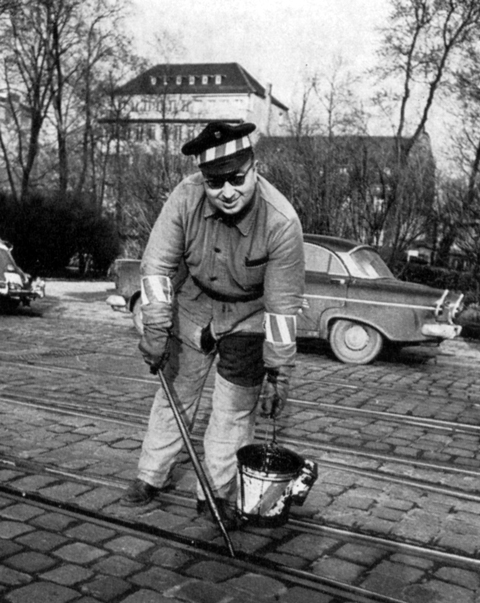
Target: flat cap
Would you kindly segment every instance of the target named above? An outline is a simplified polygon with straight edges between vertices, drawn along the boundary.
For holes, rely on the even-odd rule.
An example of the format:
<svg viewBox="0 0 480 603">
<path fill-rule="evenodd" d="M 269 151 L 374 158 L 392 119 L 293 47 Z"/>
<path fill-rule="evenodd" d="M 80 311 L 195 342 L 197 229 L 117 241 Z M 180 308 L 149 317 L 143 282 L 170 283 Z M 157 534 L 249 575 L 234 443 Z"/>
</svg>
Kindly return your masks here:
<svg viewBox="0 0 480 603">
<path fill-rule="evenodd" d="M 252 123 L 245 123 L 235 126 L 222 122 L 213 122 L 208 124 L 198 136 L 184 145 L 181 150 L 184 155 L 195 155 L 199 168 L 208 175 L 223 174 L 238 170 L 253 153 L 249 136 L 257 127 Z"/>
</svg>

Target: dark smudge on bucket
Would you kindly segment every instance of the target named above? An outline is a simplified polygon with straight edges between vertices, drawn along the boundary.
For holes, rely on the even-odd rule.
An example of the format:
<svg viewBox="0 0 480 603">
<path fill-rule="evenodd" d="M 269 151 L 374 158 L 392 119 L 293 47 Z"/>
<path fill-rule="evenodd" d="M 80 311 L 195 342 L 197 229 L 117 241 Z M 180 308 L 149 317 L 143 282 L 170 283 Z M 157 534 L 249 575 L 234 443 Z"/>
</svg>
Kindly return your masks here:
<svg viewBox="0 0 480 603">
<path fill-rule="evenodd" d="M 304 461 L 300 456 L 293 452 L 284 448 L 273 445 L 266 445 L 262 446 L 254 444 L 243 447 L 237 454 L 240 464 L 257 471 L 280 473 L 290 473 L 299 471 L 302 466 Z"/>
</svg>

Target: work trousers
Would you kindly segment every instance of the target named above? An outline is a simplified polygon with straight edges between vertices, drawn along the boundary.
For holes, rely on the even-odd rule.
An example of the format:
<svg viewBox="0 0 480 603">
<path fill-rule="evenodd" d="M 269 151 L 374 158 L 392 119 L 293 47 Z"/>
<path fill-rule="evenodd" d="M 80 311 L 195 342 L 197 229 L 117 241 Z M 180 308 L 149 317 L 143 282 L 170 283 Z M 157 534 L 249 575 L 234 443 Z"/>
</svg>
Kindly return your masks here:
<svg viewBox="0 0 480 603">
<path fill-rule="evenodd" d="M 204 438 L 204 469 L 215 497 L 235 501 L 237 464 L 236 453 L 239 448 L 253 442 L 256 411 L 264 374 L 262 355 L 262 340 L 260 336 L 242 336 L 234 335 L 220 340 L 214 349 L 208 354 L 172 337 L 169 360 L 164 373 L 177 405 L 188 428 L 192 432 L 204 385 L 217 353 L 219 357 L 216 371 L 211 413 Z M 155 396 L 139 462 L 138 478 L 158 488 L 166 485 L 184 443 L 164 390 L 161 386 Z M 197 497 L 205 500 L 205 494 L 197 482 Z"/>
</svg>

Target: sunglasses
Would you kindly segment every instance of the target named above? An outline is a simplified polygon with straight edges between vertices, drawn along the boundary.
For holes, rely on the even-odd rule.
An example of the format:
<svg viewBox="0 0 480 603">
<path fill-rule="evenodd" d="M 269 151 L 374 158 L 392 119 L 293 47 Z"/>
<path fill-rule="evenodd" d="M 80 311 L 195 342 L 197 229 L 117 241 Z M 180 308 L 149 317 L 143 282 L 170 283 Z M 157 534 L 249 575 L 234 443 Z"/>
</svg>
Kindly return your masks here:
<svg viewBox="0 0 480 603">
<path fill-rule="evenodd" d="M 233 188 L 239 187 L 244 185 L 246 177 L 248 173 L 252 168 L 254 164 L 252 162 L 244 173 L 236 173 L 232 175 L 222 176 L 216 176 L 208 178 L 204 178 L 204 181 L 209 188 L 214 189 L 222 189 L 227 181 Z"/>
</svg>

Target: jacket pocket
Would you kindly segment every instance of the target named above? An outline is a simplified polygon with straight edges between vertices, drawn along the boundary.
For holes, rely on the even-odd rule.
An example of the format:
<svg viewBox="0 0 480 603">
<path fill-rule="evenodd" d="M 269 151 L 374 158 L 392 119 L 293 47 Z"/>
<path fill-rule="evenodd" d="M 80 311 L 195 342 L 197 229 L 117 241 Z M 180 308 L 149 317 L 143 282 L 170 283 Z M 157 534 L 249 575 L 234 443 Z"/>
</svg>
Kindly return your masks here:
<svg viewBox="0 0 480 603">
<path fill-rule="evenodd" d="M 242 288 L 247 291 L 251 292 L 253 291 L 263 293 L 263 287 L 266 269 L 268 262 L 268 256 L 253 259 L 245 258 L 244 265 L 242 272 Z"/>
<path fill-rule="evenodd" d="M 247 268 L 251 268 L 260 266 L 265 265 L 268 261 L 268 256 L 264 256 L 264 257 L 256 259 L 245 258 L 245 265 Z"/>
</svg>

